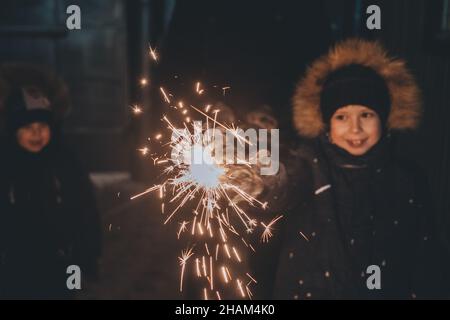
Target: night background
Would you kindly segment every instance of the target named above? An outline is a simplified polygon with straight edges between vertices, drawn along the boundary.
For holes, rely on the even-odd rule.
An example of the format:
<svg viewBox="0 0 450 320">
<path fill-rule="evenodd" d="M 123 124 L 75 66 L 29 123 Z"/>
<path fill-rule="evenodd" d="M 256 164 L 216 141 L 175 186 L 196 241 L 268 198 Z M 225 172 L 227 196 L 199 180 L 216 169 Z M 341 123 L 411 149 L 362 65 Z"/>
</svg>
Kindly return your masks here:
<svg viewBox="0 0 450 320">
<path fill-rule="evenodd" d="M 414 160 L 426 171 L 441 232 L 445 235 L 450 250 L 450 125 L 450 0 L 402 0 L 380 1 L 349 0 L 297 1 L 224 1 L 129 0 L 66 1 L 60 0 L 5 0 L 0 4 L 0 62 L 30 62 L 49 66 L 66 81 L 70 92 L 71 107 L 64 121 L 63 131 L 65 141 L 78 155 L 89 172 L 94 185 L 97 204 L 100 211 L 103 241 L 99 280 L 84 291 L 82 298 L 103 299 L 182 299 L 178 291 L 179 271 L 177 256 L 182 246 L 176 239 L 176 226 L 164 225 L 157 197 L 149 196 L 130 201 L 130 196 L 148 188 L 157 176 L 149 162 L 136 150 L 146 143 L 147 137 L 161 129 L 162 102 L 159 87 L 177 88 L 177 94 L 188 95 L 196 81 L 212 86 L 231 86 L 226 95 L 218 93 L 214 99 L 231 107 L 237 115 L 266 105 L 270 106 L 280 123 L 280 138 L 287 144 L 299 139 L 293 128 L 290 102 L 295 84 L 302 75 L 307 65 L 326 51 L 336 41 L 355 36 L 381 41 L 391 53 L 405 59 L 423 91 L 425 113 L 421 127 L 417 132 L 400 135 L 396 152 Z M 366 7 L 375 3 L 381 7 L 381 30 L 368 30 L 366 26 Z M 67 30 L 66 25 L 66 8 L 73 3 L 81 8 L 81 30 Z M 138 118 L 133 115 L 129 106 L 136 103 L 142 104 L 144 113 Z M 159 63 L 152 63 L 148 55 L 148 44 L 157 50 Z M 142 77 L 149 80 L 147 87 L 140 84 Z"/>
</svg>

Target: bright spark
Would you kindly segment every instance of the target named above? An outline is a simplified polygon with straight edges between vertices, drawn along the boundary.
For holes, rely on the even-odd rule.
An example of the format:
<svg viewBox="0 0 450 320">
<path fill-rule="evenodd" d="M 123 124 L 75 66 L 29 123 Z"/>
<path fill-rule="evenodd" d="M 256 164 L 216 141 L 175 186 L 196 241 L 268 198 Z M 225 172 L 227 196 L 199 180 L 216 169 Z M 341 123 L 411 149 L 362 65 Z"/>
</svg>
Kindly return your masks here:
<svg viewBox="0 0 450 320">
<path fill-rule="evenodd" d="M 151 47 L 149 43 L 149 54 L 151 58 L 155 61 L 159 60 L 158 59 L 157 55 L 156 50 Z"/>
<path fill-rule="evenodd" d="M 164 98 L 164 101 L 168 103 L 170 103 L 170 100 L 164 89 L 161 87 L 160 86 L 160 90 Z"/>
<path fill-rule="evenodd" d="M 225 96 L 226 90 L 231 89 L 229 88 L 231 87 L 227 86 L 222 88 L 223 92 L 224 97 Z"/>
<path fill-rule="evenodd" d="M 265 225 L 262 221 L 261 224 L 264 228 L 264 231 L 261 238 L 262 240 L 262 242 L 268 242 L 268 241 L 273 235 L 272 230 L 273 230 L 272 226 L 280 219 L 283 217 L 282 215 L 275 218 L 267 225 Z"/>
<path fill-rule="evenodd" d="M 133 110 L 132 111 L 135 115 L 139 115 L 139 114 L 143 113 L 142 108 L 136 104 L 137 105 L 133 105 L 129 107 Z"/>
<path fill-rule="evenodd" d="M 148 85 L 148 80 L 145 78 L 141 78 L 140 83 L 141 87 L 144 87 Z"/>
<path fill-rule="evenodd" d="M 149 151 L 149 148 L 148 147 L 144 147 L 140 149 L 137 150 L 140 151 L 143 156 L 147 155 Z"/>
<path fill-rule="evenodd" d="M 187 224 L 190 222 L 186 221 L 182 221 L 184 222 L 180 223 L 180 227 L 178 232 L 177 235 L 177 239 L 181 238 L 180 237 L 180 234 L 186 231 L 187 227 Z"/>
<path fill-rule="evenodd" d="M 183 290 L 183 281 L 186 263 L 188 260 L 194 253 L 192 252 L 193 248 L 191 248 L 189 249 L 183 250 L 181 254 L 181 257 L 179 257 L 179 262 L 181 267 L 180 286 L 180 292 L 184 291 Z"/>
</svg>

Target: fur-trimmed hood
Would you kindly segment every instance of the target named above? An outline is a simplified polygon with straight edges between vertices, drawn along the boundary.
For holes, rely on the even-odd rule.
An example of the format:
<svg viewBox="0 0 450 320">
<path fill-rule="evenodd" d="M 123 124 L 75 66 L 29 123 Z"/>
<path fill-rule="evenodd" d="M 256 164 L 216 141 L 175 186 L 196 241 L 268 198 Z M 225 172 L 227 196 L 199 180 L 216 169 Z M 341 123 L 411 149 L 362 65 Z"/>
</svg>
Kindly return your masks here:
<svg viewBox="0 0 450 320">
<path fill-rule="evenodd" d="M 297 85 L 293 99 L 293 116 L 294 124 L 299 134 L 304 137 L 311 138 L 317 137 L 325 128 L 320 108 L 320 96 L 323 84 L 329 74 L 347 65 L 358 64 L 371 68 L 384 78 L 390 93 L 391 105 L 386 128 L 396 130 L 415 129 L 419 124 L 422 114 L 421 93 L 414 78 L 405 65 L 405 61 L 391 57 L 379 43 L 360 39 L 348 39 L 331 48 L 329 52 L 315 61 L 308 69 L 305 76 Z"/>
</svg>

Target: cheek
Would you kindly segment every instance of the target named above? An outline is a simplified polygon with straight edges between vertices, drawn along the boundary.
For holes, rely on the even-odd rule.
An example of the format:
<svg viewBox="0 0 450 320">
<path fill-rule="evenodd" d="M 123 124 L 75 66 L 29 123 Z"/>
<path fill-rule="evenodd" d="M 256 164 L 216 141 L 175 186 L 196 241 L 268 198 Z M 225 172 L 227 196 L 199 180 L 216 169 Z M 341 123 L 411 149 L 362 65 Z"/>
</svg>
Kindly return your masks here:
<svg viewBox="0 0 450 320">
<path fill-rule="evenodd" d="M 381 127 L 379 121 L 375 120 L 373 121 L 367 121 L 369 122 L 365 123 L 364 130 L 368 136 L 371 141 L 376 142 L 378 141 L 381 136 Z"/>
<path fill-rule="evenodd" d="M 337 122 L 332 121 L 331 123 L 330 130 L 330 137 L 332 140 L 333 141 L 338 141 L 339 139 L 343 139 L 344 134 L 347 132 L 347 128 L 345 124 Z"/>
<path fill-rule="evenodd" d="M 27 131 L 19 130 L 17 134 L 17 139 L 20 144 L 26 143 L 30 138 L 30 136 Z"/>
<path fill-rule="evenodd" d="M 50 141 L 51 135 L 50 130 L 44 130 L 42 134 L 42 137 L 44 141 L 46 144 Z"/>
</svg>

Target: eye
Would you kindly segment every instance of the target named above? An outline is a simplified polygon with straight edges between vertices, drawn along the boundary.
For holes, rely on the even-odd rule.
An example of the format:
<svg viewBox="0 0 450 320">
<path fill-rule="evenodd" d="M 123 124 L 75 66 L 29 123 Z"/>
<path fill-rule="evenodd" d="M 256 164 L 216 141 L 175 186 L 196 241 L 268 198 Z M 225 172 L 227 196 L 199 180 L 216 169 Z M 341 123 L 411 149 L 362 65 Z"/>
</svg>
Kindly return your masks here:
<svg viewBox="0 0 450 320">
<path fill-rule="evenodd" d="M 336 114 L 334 118 L 339 121 L 345 121 L 347 119 L 346 115 L 342 114 Z"/>
<path fill-rule="evenodd" d="M 364 112 L 361 114 L 362 118 L 372 118 L 376 115 L 372 112 Z"/>
</svg>

